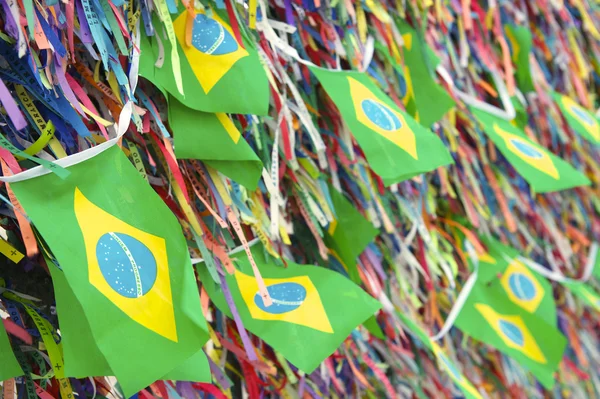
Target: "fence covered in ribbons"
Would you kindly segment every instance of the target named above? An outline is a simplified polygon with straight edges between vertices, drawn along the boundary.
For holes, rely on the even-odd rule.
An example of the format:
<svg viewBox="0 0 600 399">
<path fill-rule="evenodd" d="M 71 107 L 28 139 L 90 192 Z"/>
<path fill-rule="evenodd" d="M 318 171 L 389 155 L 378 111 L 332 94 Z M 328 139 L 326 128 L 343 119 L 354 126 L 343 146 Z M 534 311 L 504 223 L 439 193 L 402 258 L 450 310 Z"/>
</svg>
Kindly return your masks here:
<svg viewBox="0 0 600 399">
<path fill-rule="evenodd" d="M 597 313 L 600 309 L 600 129 L 598 87 L 600 76 L 600 8 L 589 0 L 554 1 L 328 0 L 73 0 L 44 2 L 0 0 L 0 181 L 0 252 L 4 263 L 0 278 L 0 377 L 4 398 L 140 397 L 144 398 L 407 398 L 600 397 L 600 358 Z"/>
</svg>

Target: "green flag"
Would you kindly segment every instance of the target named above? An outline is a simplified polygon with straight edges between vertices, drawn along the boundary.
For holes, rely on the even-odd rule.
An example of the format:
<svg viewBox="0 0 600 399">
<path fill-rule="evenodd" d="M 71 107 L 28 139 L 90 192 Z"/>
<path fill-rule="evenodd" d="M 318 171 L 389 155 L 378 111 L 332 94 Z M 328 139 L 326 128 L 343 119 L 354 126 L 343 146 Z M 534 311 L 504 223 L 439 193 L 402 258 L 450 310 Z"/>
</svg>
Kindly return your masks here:
<svg viewBox="0 0 600 399">
<path fill-rule="evenodd" d="M 507 121 L 482 111 L 472 109 L 473 115 L 478 119 L 487 135 L 494 143 L 500 151 L 535 191 L 539 193 L 557 191 L 583 185 L 589 185 L 590 181 L 584 174 L 578 171 L 568 163 L 529 139 L 524 132 Z"/>
<path fill-rule="evenodd" d="M 335 213 L 335 219 L 329 224 L 325 238 L 325 242 L 330 250 L 330 254 L 346 269 L 351 280 L 357 284 L 361 284 L 361 280 L 357 269 L 357 258 L 374 239 L 377 235 L 378 231 L 343 195 L 331 186 L 329 190 L 331 200 Z"/>
<path fill-rule="evenodd" d="M 154 36 L 141 35 L 141 53 L 139 74 L 158 86 L 163 88 L 178 100 L 187 106 L 200 111 L 266 115 L 269 107 L 269 89 L 267 76 L 257 52 L 252 43 L 242 34 L 242 43 L 239 42 L 226 17 L 213 9 L 197 10 L 194 21 L 188 21 L 192 24 L 190 43 L 186 43 L 186 30 L 188 11 L 181 5 L 178 12 L 173 18 L 173 28 L 179 57 L 183 94 L 179 93 L 173 68 L 172 46 L 170 41 L 163 33 L 166 27 L 155 16 L 153 23 L 155 29 Z M 156 67 L 157 59 L 162 60 L 162 66 Z"/>
<path fill-rule="evenodd" d="M 594 266 L 593 264 L 592 274 L 596 279 L 600 281 L 600 251 L 597 251 L 595 255 Z"/>
<path fill-rule="evenodd" d="M 50 271 L 54 288 L 62 342 L 65 370 L 67 376 L 78 378 L 86 378 L 92 376 L 110 376 L 114 374 L 102 352 L 97 344 L 83 308 L 69 285 L 64 273 L 56 266 L 54 262 L 46 258 L 46 262 Z M 171 380 L 201 382 L 210 382 L 210 371 L 206 354 L 201 350 L 160 378 L 160 380 Z M 80 355 L 85 352 L 85 356 Z"/>
<path fill-rule="evenodd" d="M 583 107 L 569 97 L 556 92 L 552 92 L 553 99 L 559 107 L 570 128 L 590 142 L 597 145 L 600 144 L 600 123 L 593 113 Z"/>
<path fill-rule="evenodd" d="M 438 361 L 438 366 L 447 373 L 452 380 L 461 390 L 465 396 L 466 399 L 482 399 L 481 395 L 468 379 L 462 374 L 457 366 L 451 361 L 438 344 L 429 337 L 427 333 L 420 328 L 416 323 L 400 312 L 396 312 L 403 324 L 430 350 L 434 353 Z"/>
<path fill-rule="evenodd" d="M 128 397 L 167 374 L 197 353 L 208 339 L 207 325 L 202 315 L 197 287 L 186 243 L 179 224 L 174 216 L 112 140 L 71 158 L 60 160 L 61 166 L 68 165 L 70 176 L 63 180 L 38 167 L 12 177 L 5 177 L 28 216 L 46 241 L 64 272 L 63 286 L 69 286 L 72 292 L 71 300 L 76 299 L 87 319 L 89 330 L 97 347 Z M 78 371 L 64 364 L 74 374 Z M 75 348 L 67 350 L 74 356 Z M 63 343 L 66 348 L 69 344 L 66 338 Z"/>
<path fill-rule="evenodd" d="M 403 51 L 404 65 L 399 65 L 390 54 L 388 48 L 379 42 L 376 43 L 376 50 L 385 57 L 399 74 L 403 76 L 406 83 L 406 93 L 402 100 L 407 112 L 417 121 L 427 128 L 439 120 L 451 109 L 455 106 L 455 102 L 443 87 L 437 83 L 432 74 L 439 63 L 439 59 L 432 50 L 409 24 L 404 21 L 399 21 L 398 26 L 404 41 Z"/>
<path fill-rule="evenodd" d="M 456 326 L 475 339 L 496 348 L 514 359 L 530 371 L 549 390 L 554 384 L 553 374 L 557 369 L 566 346 L 566 339 L 556 328 L 554 324 L 548 324 L 536 315 L 525 311 L 519 306 L 508 300 L 501 287 L 496 284 L 488 284 L 477 282 L 471 291 L 455 322 Z"/>
<path fill-rule="evenodd" d="M 535 91 L 529 61 L 529 55 L 531 51 L 532 43 L 532 36 L 530 30 L 524 27 L 507 24 L 504 27 L 506 36 L 510 45 L 512 62 L 516 67 L 516 78 L 519 89 L 524 93 Z"/>
<path fill-rule="evenodd" d="M 379 302 L 370 296 L 348 279 L 336 272 L 318 266 L 302 265 L 287 261 L 285 266 L 277 266 L 266 258 L 261 244 L 255 244 L 251 249 L 255 261 L 259 268 L 273 302 L 269 307 L 265 306 L 258 292 L 258 284 L 253 276 L 251 264 L 244 252 L 234 255 L 236 268 L 235 274 L 226 276 L 226 281 L 237 309 L 246 329 L 259 337 L 281 354 L 302 372 L 310 373 L 326 358 L 333 353 L 355 328 L 376 312 L 381 306 Z M 204 286 L 212 302 L 223 312 L 231 318 L 231 313 L 222 292 L 211 277 L 204 266 L 198 269 Z"/>
<path fill-rule="evenodd" d="M 523 130 L 527 126 L 529 117 L 526 109 L 522 102 L 515 95 L 510 98 L 512 104 L 515 109 L 516 115 L 514 121 L 513 121 L 519 129 Z"/>
<path fill-rule="evenodd" d="M 347 271 L 351 280 L 358 285 L 363 284 L 358 272 L 357 263 L 357 258 L 375 238 L 379 231 L 354 207 L 352 203 L 345 198 L 343 194 L 337 191 L 333 186 L 329 186 L 330 199 L 335 213 L 335 218 L 329 225 L 325 237 L 325 242 L 329 249 L 331 258 L 340 263 L 343 268 Z M 376 317 L 373 316 L 363 323 L 363 324 L 372 334 L 384 340 L 384 335 L 377 323 Z"/>
<path fill-rule="evenodd" d="M 211 167 L 250 190 L 253 191 L 257 188 L 263 167 L 262 163 L 226 113 L 208 113 L 194 110 L 185 106 L 174 98 L 169 100 L 169 119 L 174 138 L 175 156 L 180 159 L 196 159 L 201 160 Z"/>
<path fill-rule="evenodd" d="M 15 356 L 13 351 L 6 331 L 3 324 L 0 322 L 0 358 L 3 360 L 0 363 L 0 381 L 4 381 L 9 379 L 20 376 L 24 374 Z"/>
<path fill-rule="evenodd" d="M 519 253 L 516 249 L 509 247 L 490 237 L 480 238 L 488 249 L 487 253 L 479 256 L 478 282 L 485 283 L 495 282 L 499 284 L 507 299 L 524 311 L 535 315 L 551 325 L 555 325 L 557 318 L 552 286 L 548 280 L 526 266 L 518 259 Z"/>
<path fill-rule="evenodd" d="M 589 306 L 595 310 L 600 312 L 600 297 L 594 290 L 584 283 L 578 282 L 562 282 L 562 284 L 570 290 L 573 294 L 579 298 Z"/>
<path fill-rule="evenodd" d="M 453 162 L 452 158 L 441 140 L 429 130 L 424 128 L 411 117 L 395 105 L 364 73 L 344 71 L 331 71 L 316 67 L 309 67 L 338 108 L 345 122 L 365 154 L 370 166 L 382 179 L 386 187 Z"/>
</svg>

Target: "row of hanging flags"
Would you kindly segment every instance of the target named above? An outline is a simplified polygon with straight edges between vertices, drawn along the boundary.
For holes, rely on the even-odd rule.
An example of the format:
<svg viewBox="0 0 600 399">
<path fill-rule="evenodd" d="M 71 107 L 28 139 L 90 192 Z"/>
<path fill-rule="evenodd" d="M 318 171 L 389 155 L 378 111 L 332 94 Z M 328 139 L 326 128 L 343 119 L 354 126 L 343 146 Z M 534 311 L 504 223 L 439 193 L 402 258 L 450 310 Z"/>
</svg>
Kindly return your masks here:
<svg viewBox="0 0 600 399">
<path fill-rule="evenodd" d="M 600 258 L 596 242 L 600 236 L 600 123 L 594 108 L 600 79 L 600 37 L 597 4 L 586 0 L 498 2 L 420 0 L 398 1 L 69 0 L 40 2 L 0 0 L 0 162 L 2 169 L 0 248 L 14 277 L 1 279 L 0 377 L 4 398 L 140 397 L 145 398 L 465 397 L 470 398 L 595 397 L 600 395 L 600 359 L 598 329 Z M 34 290 L 23 292 L 23 283 L 38 271 L 51 276 L 51 285 L 40 279 Z M 53 292 L 51 304 L 36 298 L 45 291 Z"/>
</svg>

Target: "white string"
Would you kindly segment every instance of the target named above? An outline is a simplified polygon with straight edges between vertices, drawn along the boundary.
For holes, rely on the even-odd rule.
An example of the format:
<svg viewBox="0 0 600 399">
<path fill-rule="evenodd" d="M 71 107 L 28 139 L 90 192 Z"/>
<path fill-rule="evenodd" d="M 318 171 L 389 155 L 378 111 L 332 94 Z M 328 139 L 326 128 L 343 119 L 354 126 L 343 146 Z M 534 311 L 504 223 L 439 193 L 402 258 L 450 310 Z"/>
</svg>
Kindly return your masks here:
<svg viewBox="0 0 600 399">
<path fill-rule="evenodd" d="M 64 158 L 60 158 L 53 163 L 64 168 L 80 163 L 93 157 L 106 150 L 116 144 L 119 139 L 127 130 L 131 117 L 133 104 L 131 100 L 126 103 L 121 112 L 119 117 L 119 121 L 117 125 L 117 137 L 114 138 L 75 154 L 70 155 Z M 0 177 L 0 181 L 11 183 L 30 179 L 51 173 L 53 173 L 44 166 L 40 165 L 22 172 L 9 176 L 4 176 Z"/>
<path fill-rule="evenodd" d="M 553 281 L 571 283 L 584 283 L 588 281 L 592 274 L 593 270 L 598 254 L 598 243 L 593 242 L 590 248 L 587 261 L 584 267 L 583 275 L 578 279 L 572 279 L 567 277 L 559 271 L 550 271 L 543 266 L 529 259 L 519 256 L 517 259 L 539 274 Z M 509 263 L 513 261 L 513 260 L 505 254 L 503 254 L 504 259 Z"/>
<path fill-rule="evenodd" d="M 499 77 L 497 72 L 493 71 L 491 73 L 493 79 L 500 96 L 504 109 L 501 109 L 490 104 L 482 101 L 470 94 L 461 91 L 455 86 L 450 74 L 442 64 L 437 66 L 436 70 L 449 86 L 452 91 L 465 103 L 473 107 L 484 111 L 505 120 L 510 121 L 515 118 L 516 112 L 512 103 L 506 87 L 503 80 Z"/>
<path fill-rule="evenodd" d="M 241 245 L 228 252 L 228 255 L 233 255 L 244 250 L 244 247 L 245 246 Z M 196 264 L 204 262 L 204 258 L 191 258 L 191 262 L 192 264 Z M 253 239 L 246 244 L 250 247 L 251 247 L 257 242 L 259 241 L 259 237 Z"/>
<path fill-rule="evenodd" d="M 468 241 L 466 241 L 466 248 L 470 258 L 474 266 L 474 270 L 467 280 L 446 319 L 442 328 L 438 333 L 431 337 L 430 337 L 432 341 L 437 341 L 444 337 L 450 330 L 461 311 L 477 280 L 478 276 L 479 261 L 472 244 Z"/>
</svg>

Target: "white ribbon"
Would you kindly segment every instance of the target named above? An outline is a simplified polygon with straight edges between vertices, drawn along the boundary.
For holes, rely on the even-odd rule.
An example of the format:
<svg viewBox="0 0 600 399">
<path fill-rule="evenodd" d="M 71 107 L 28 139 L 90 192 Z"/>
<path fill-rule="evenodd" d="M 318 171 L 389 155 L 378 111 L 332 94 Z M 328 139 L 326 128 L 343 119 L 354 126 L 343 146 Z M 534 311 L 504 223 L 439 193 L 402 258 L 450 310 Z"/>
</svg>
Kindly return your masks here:
<svg viewBox="0 0 600 399">
<path fill-rule="evenodd" d="M 505 120 L 510 121 L 515 118 L 516 112 L 512 103 L 506 87 L 503 80 L 499 77 L 497 72 L 493 71 L 490 73 L 498 90 L 501 101 L 505 109 L 501 109 L 483 101 L 472 95 L 461 91 L 455 86 L 450 74 L 442 64 L 437 66 L 436 70 L 449 86 L 452 91 L 465 103 L 473 107 L 484 111 Z"/>
<path fill-rule="evenodd" d="M 517 257 L 517 259 L 539 274 L 551 280 L 559 282 L 576 283 L 584 283 L 591 277 L 598 254 L 598 243 L 593 242 L 590 248 L 587 261 L 584 267 L 583 275 L 578 279 L 572 279 L 565 276 L 559 271 L 551 271 L 536 262 L 521 256 Z M 511 262 L 513 259 L 504 254 L 502 255 L 507 262 Z"/>
<path fill-rule="evenodd" d="M 126 132 L 131 116 L 133 104 L 131 100 L 126 103 L 121 112 L 119 117 L 119 121 L 117 129 L 117 137 L 95 146 L 75 154 L 54 161 L 55 164 L 64 168 L 78 164 L 95 156 L 106 150 L 116 144 L 120 137 Z M 22 181 L 45 175 L 53 172 L 41 165 L 35 167 L 11 176 L 4 176 L 0 177 L 0 181 L 11 183 Z"/>
<path fill-rule="evenodd" d="M 233 255 L 244 250 L 245 250 L 243 245 L 241 245 L 228 252 L 228 255 Z M 191 258 L 191 262 L 192 264 L 196 264 L 204 262 L 204 258 Z M 251 247 L 260 240 L 258 237 L 247 242 L 248 247 Z"/>
<path fill-rule="evenodd" d="M 438 333 L 431 337 L 430 337 L 432 341 L 437 341 L 444 337 L 450 330 L 461 311 L 477 280 L 478 276 L 479 261 L 472 244 L 468 241 L 466 241 L 466 248 L 470 258 L 474 266 L 474 270 L 467 280 L 446 319 L 442 328 Z"/>
</svg>

